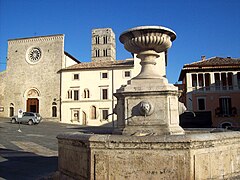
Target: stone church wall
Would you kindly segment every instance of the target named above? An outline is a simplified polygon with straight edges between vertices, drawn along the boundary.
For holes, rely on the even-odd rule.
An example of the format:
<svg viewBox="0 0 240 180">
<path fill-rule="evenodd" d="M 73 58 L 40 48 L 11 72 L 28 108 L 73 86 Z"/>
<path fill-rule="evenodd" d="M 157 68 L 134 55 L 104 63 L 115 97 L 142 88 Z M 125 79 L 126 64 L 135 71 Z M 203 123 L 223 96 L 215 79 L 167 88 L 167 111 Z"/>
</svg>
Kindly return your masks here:
<svg viewBox="0 0 240 180">
<path fill-rule="evenodd" d="M 64 56 L 64 35 L 54 35 L 52 36 L 46 36 L 9 40 L 8 43 L 8 55 L 6 75 L 6 85 L 4 95 L 5 95 L 4 112 L 4 116 L 9 117 L 10 113 L 10 107 L 14 107 L 14 114 L 16 115 L 19 109 L 27 110 L 27 102 L 28 98 L 37 98 L 39 102 L 39 112 L 43 118 L 52 118 L 52 104 L 57 107 L 57 120 L 60 115 L 60 105 L 60 74 L 56 72 L 58 72 L 62 67 Z"/>
</svg>

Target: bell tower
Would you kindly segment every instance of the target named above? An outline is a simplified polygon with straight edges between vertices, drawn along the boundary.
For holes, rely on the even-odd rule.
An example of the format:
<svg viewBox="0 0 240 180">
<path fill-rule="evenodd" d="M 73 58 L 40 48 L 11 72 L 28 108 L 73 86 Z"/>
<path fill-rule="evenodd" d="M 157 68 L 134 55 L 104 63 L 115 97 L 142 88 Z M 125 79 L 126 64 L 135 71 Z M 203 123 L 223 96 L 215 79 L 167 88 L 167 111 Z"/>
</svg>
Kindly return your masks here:
<svg viewBox="0 0 240 180">
<path fill-rule="evenodd" d="M 116 50 L 115 35 L 112 29 L 110 28 L 101 28 L 97 29 L 93 29 L 92 32 L 92 48 L 91 53 L 92 61 L 96 62 L 97 61 L 115 61 L 116 59 Z"/>
</svg>

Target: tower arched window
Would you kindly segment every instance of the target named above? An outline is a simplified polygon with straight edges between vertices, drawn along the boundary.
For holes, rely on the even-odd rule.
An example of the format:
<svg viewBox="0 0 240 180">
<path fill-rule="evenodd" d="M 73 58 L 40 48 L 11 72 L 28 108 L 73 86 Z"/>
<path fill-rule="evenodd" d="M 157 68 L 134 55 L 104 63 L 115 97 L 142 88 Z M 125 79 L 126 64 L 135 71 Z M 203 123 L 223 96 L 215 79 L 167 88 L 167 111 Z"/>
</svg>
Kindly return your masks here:
<svg viewBox="0 0 240 180">
<path fill-rule="evenodd" d="M 96 36 L 95 39 L 95 43 L 98 44 L 99 44 L 99 36 Z"/>
<path fill-rule="evenodd" d="M 98 49 L 95 50 L 96 57 L 100 57 L 100 50 Z"/>
<path fill-rule="evenodd" d="M 91 106 L 91 119 L 96 119 L 96 106 Z"/>
<path fill-rule="evenodd" d="M 104 49 L 103 52 L 103 56 L 106 57 L 107 55 L 107 49 Z"/>
<path fill-rule="evenodd" d="M 103 44 L 107 44 L 107 36 L 104 36 L 103 39 Z"/>
</svg>

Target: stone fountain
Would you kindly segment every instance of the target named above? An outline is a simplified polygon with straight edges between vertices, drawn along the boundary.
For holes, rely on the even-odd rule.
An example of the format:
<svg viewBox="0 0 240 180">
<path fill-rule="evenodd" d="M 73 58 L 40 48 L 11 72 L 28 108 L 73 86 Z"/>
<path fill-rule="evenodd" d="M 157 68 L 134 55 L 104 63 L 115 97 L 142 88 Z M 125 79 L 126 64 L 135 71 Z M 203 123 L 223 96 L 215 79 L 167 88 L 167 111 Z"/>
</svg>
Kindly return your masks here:
<svg viewBox="0 0 240 180">
<path fill-rule="evenodd" d="M 130 80 L 126 86 L 123 86 L 114 94 L 117 98 L 117 104 L 115 110 L 117 117 L 117 127 L 113 134 L 99 134 L 67 133 L 58 135 L 59 153 L 58 173 L 56 175 L 56 179 L 82 179 L 101 180 L 144 179 L 142 180 L 151 179 L 156 180 L 163 179 L 180 180 L 225 179 L 233 179 L 239 177 L 240 173 L 240 132 L 221 132 L 215 133 L 205 132 L 194 133 L 187 134 L 179 125 L 179 114 L 178 89 L 171 84 L 169 84 L 167 80 L 155 66 L 155 60 L 161 53 L 167 51 L 171 46 L 172 42 L 177 37 L 173 30 L 159 26 L 143 26 L 130 29 L 120 35 L 120 39 L 126 50 L 137 55 L 141 60 L 142 69 L 138 76 Z"/>
</svg>

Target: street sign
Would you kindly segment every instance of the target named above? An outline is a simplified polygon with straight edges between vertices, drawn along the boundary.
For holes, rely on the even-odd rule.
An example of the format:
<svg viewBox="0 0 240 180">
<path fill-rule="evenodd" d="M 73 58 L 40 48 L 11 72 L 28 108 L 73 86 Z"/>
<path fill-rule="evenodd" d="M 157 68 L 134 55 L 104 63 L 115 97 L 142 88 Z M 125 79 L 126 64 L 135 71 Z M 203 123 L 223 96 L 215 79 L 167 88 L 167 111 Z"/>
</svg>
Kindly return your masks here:
<svg viewBox="0 0 240 180">
<path fill-rule="evenodd" d="M 23 110 L 21 109 L 19 109 L 18 112 L 18 118 L 22 118 L 23 114 Z"/>
</svg>

